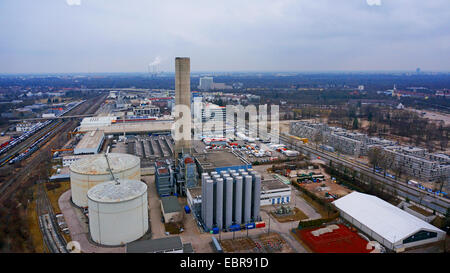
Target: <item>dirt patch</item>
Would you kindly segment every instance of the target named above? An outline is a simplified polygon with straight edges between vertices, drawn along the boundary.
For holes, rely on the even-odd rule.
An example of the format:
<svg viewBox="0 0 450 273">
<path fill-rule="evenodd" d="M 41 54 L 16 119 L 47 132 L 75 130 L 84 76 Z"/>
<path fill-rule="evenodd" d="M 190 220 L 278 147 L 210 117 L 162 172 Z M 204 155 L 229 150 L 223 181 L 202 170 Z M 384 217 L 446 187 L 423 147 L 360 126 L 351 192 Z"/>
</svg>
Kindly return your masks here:
<svg viewBox="0 0 450 273">
<path fill-rule="evenodd" d="M 427 217 L 431 216 L 434 214 L 421 208 L 414 205 L 411 206 L 408 207 L 408 208 L 421 214 Z"/>
<path fill-rule="evenodd" d="M 266 234 L 268 233 L 261 234 L 258 238 L 259 242 L 261 245 L 265 250 L 265 252 L 270 253 L 276 252 L 277 253 L 291 253 L 294 251 L 293 250 L 280 234 L 271 232 L 273 233 Z"/>
<path fill-rule="evenodd" d="M 229 239 L 223 240 L 220 242 L 225 253 L 245 253 L 257 247 L 255 243 L 251 238 L 245 237 L 246 238 Z"/>
<path fill-rule="evenodd" d="M 166 223 L 164 224 L 165 228 L 165 231 L 170 233 L 171 234 L 179 234 L 183 231 L 180 231 L 183 226 L 181 223 Z"/>
<path fill-rule="evenodd" d="M 281 216 L 273 212 L 271 212 L 272 216 L 279 222 L 282 223 L 294 221 L 299 221 L 310 218 L 304 213 L 304 212 L 299 209 L 295 207 L 294 209 L 293 207 L 293 214 L 291 215 Z"/>
</svg>

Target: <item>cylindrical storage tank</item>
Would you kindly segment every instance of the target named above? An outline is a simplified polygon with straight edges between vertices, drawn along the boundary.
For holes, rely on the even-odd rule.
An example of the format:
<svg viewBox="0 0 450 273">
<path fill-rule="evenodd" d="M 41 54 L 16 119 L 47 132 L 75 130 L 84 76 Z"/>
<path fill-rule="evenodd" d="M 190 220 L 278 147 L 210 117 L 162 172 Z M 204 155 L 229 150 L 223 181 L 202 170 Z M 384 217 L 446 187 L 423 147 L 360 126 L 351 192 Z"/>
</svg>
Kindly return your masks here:
<svg viewBox="0 0 450 273">
<path fill-rule="evenodd" d="M 95 186 L 90 189 L 87 194 L 89 210 L 89 227 L 92 240 L 97 243 L 111 246 L 122 245 L 140 238 L 148 231 L 148 208 L 147 185 L 141 181 L 131 180 L 118 180 L 101 183 Z"/>
<path fill-rule="evenodd" d="M 242 198 L 243 178 L 240 176 L 236 176 L 234 182 L 234 194 L 233 192 L 234 198 L 234 220 L 235 224 L 241 224 L 242 222 Z"/>
<path fill-rule="evenodd" d="M 225 213 L 224 211 L 225 219 L 225 227 L 227 228 L 232 225 L 233 207 L 233 178 L 229 177 L 228 176 L 225 180 L 225 208 Z"/>
<path fill-rule="evenodd" d="M 80 207 L 84 207 L 88 206 L 87 193 L 89 189 L 98 184 L 116 179 L 129 180 L 135 180 L 140 181 L 141 177 L 140 162 L 140 158 L 129 154 L 113 153 L 106 154 L 108 161 L 106 159 L 105 154 L 92 155 L 74 162 L 70 166 L 70 179 L 72 199 L 74 204 Z M 114 177 L 110 174 L 112 170 Z M 108 162 L 111 170 L 109 171 Z"/>
<path fill-rule="evenodd" d="M 215 182 L 215 225 L 220 229 L 222 229 L 223 225 L 223 180 L 222 178 L 218 178 Z"/>
<path fill-rule="evenodd" d="M 243 204 L 243 219 L 244 223 L 249 223 L 251 219 L 251 215 L 252 209 L 251 211 L 252 201 L 251 203 L 252 195 L 252 178 L 249 174 L 244 177 L 244 194 L 243 199 L 244 197 Z"/>
<path fill-rule="evenodd" d="M 255 174 L 253 177 L 254 181 L 253 182 L 253 196 L 252 203 L 253 201 L 252 210 L 252 217 L 255 222 L 258 221 L 259 221 L 260 216 L 261 188 L 261 177 L 259 174 Z"/>
<path fill-rule="evenodd" d="M 202 193 L 201 198 L 202 196 L 201 213 L 201 217 L 204 222 L 205 220 L 205 213 L 206 211 L 205 206 L 206 200 L 205 202 L 206 194 L 206 180 L 210 178 L 208 174 L 209 173 L 202 173 Z"/>
<path fill-rule="evenodd" d="M 203 220 L 207 229 L 211 230 L 213 226 L 214 202 L 214 195 L 213 193 L 214 189 L 213 184 L 214 184 L 213 180 L 209 179 L 207 179 L 205 185 L 205 217 Z"/>
</svg>

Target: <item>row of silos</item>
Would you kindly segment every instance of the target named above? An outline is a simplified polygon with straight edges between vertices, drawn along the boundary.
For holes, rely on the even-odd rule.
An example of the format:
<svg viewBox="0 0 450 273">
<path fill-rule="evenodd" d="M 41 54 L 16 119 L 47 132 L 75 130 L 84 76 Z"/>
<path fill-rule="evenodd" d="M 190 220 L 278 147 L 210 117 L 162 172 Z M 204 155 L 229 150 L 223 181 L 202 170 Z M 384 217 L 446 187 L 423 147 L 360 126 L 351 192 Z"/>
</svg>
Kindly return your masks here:
<svg viewBox="0 0 450 273">
<path fill-rule="evenodd" d="M 206 229 L 210 230 L 215 227 L 222 229 L 226 229 L 235 224 L 246 224 L 260 220 L 260 198 L 261 176 L 257 173 L 251 170 L 247 171 L 243 169 L 237 171 L 231 170 L 218 172 L 202 173 L 202 199 L 201 216 Z"/>
</svg>

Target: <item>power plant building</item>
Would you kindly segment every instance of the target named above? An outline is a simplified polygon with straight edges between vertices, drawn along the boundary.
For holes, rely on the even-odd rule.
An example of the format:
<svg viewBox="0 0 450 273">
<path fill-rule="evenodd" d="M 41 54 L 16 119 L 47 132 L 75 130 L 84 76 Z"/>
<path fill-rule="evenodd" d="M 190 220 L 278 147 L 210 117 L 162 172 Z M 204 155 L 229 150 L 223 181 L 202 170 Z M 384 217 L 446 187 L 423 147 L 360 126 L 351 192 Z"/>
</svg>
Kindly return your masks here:
<svg viewBox="0 0 450 273">
<path fill-rule="evenodd" d="M 225 170 L 220 172 L 202 173 L 202 193 L 201 216 L 205 230 L 211 230 L 215 228 L 222 230 L 228 229 L 232 225 L 239 225 L 252 223 L 260 220 L 260 202 L 261 176 L 257 173 L 253 171 L 246 172 L 246 169 L 239 169 L 238 171 L 232 170 Z"/>
</svg>

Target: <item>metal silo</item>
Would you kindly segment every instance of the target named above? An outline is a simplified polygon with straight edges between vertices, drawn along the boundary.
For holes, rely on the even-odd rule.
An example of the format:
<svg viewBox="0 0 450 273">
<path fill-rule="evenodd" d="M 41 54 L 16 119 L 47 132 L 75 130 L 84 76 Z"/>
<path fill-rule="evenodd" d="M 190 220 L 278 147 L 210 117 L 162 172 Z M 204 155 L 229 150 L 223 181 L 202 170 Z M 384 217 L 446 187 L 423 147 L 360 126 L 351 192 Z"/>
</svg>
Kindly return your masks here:
<svg viewBox="0 0 450 273">
<path fill-rule="evenodd" d="M 89 228 L 91 237 L 94 242 L 104 245 L 114 246 L 121 245 L 137 240 L 147 232 L 148 228 L 148 208 L 147 185 L 141 181 L 129 180 L 119 180 L 115 181 L 104 182 L 93 187 L 87 192 L 89 211 Z"/>
<path fill-rule="evenodd" d="M 206 173 L 202 173 L 202 196 L 201 213 L 201 217 L 204 223 L 205 219 L 205 213 L 206 211 L 205 206 L 205 202 L 204 202 L 206 194 L 206 186 L 205 186 L 207 178 L 208 179 L 210 179 L 208 174 Z"/>
<path fill-rule="evenodd" d="M 234 221 L 237 225 L 242 223 L 242 198 L 243 182 L 243 178 L 240 176 L 236 176 L 234 182 Z"/>
<path fill-rule="evenodd" d="M 252 178 L 249 174 L 244 177 L 244 192 L 243 199 L 244 197 L 243 204 L 243 219 L 244 223 L 249 223 L 251 219 L 252 193 Z"/>
<path fill-rule="evenodd" d="M 205 216 L 204 221 L 205 225 L 208 230 L 211 230 L 213 226 L 214 202 L 214 184 L 213 180 L 209 179 L 207 179 L 205 185 L 205 199 L 204 197 L 205 205 Z"/>
<path fill-rule="evenodd" d="M 225 180 L 225 191 L 224 189 L 225 195 L 225 204 L 224 208 L 225 210 L 224 214 L 225 216 L 225 220 L 224 224 L 227 229 L 231 224 L 232 226 L 233 216 L 233 178 L 229 177 L 228 176 Z"/>
<path fill-rule="evenodd" d="M 223 180 L 222 178 L 218 178 L 215 182 L 215 217 L 214 222 L 216 226 L 220 229 L 222 229 L 223 225 Z"/>
<path fill-rule="evenodd" d="M 255 174 L 253 178 L 254 179 L 253 183 L 253 187 L 252 194 L 253 192 L 252 207 L 252 218 L 255 222 L 259 220 L 260 216 L 261 188 L 261 177 L 259 174 Z"/>
<path fill-rule="evenodd" d="M 74 204 L 80 207 L 87 207 L 88 205 L 87 193 L 89 189 L 98 184 L 116 179 L 133 180 L 139 181 L 141 179 L 140 158 L 129 154 L 113 153 L 106 154 L 100 154 L 88 156 L 72 163 L 69 168 L 70 170 L 70 179 L 72 200 Z M 111 171 L 114 175 L 114 178 L 111 174 Z"/>
</svg>

